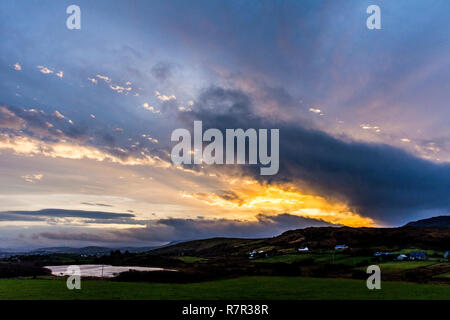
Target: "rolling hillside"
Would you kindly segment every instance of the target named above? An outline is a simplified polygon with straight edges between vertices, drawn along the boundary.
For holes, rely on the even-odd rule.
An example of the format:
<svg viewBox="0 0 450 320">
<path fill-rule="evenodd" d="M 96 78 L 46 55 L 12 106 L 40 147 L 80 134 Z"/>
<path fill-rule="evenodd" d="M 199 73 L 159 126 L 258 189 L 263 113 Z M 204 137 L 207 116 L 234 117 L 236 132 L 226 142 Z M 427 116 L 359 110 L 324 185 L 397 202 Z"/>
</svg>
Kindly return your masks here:
<svg viewBox="0 0 450 320">
<path fill-rule="evenodd" d="M 426 219 L 418 220 L 419 221 L 410 222 L 405 226 L 410 227 L 435 227 L 446 228 L 450 228 L 450 216 L 437 216 L 439 217 L 434 217 Z"/>
<path fill-rule="evenodd" d="M 263 250 L 267 251 L 274 250 L 288 251 L 303 246 L 307 246 L 311 249 L 333 249 L 336 244 L 345 244 L 353 248 L 364 249 L 378 249 L 383 250 L 409 248 L 424 248 L 440 250 L 447 250 L 450 237 L 450 228 L 403 227 L 397 228 L 364 228 L 336 227 L 315 227 L 288 231 L 278 236 L 272 238 L 252 239 L 216 238 L 185 242 L 151 251 L 152 254 L 167 255 L 217 256 L 246 254 L 253 250 Z"/>
</svg>

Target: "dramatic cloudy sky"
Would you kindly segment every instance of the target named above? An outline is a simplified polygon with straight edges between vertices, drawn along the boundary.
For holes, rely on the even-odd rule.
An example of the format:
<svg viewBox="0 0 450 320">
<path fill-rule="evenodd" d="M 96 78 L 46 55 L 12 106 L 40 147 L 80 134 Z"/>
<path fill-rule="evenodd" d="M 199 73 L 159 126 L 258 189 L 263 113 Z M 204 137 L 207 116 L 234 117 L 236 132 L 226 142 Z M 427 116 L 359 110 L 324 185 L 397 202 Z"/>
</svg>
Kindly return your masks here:
<svg viewBox="0 0 450 320">
<path fill-rule="evenodd" d="M 450 25 L 448 20 L 449 0 L 336 1 L 198 1 L 63 1 L 1 0 L 0 11 L 0 248 L 26 248 L 55 245 L 156 245 L 170 241 L 220 236 L 257 237 L 275 235 L 289 229 L 330 225 L 367 226 L 397 226 L 416 219 L 449 214 L 450 204 Z M 193 129 L 193 120 L 202 120 L 204 128 L 280 128 L 280 170 L 276 176 L 260 176 L 256 166 L 174 166 L 170 160 L 171 132 L 177 128 Z M 380 6 L 382 30 L 366 29 L 366 7 L 375 3 Z M 66 29 L 66 8 L 73 3 L 81 7 L 81 30 Z"/>
</svg>

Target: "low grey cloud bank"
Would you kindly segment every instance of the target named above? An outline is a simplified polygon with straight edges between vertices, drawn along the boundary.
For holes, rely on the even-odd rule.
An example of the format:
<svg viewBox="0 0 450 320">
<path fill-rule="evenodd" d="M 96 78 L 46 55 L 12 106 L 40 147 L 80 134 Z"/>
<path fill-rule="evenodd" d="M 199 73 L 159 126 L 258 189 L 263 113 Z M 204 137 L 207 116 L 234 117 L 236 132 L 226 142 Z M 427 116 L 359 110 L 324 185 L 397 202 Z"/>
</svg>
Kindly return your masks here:
<svg viewBox="0 0 450 320">
<path fill-rule="evenodd" d="M 135 244 L 139 243 L 160 242 L 179 240 L 186 240 L 201 239 L 215 237 L 227 237 L 250 238 L 268 237 L 277 235 L 288 230 L 316 226 L 314 227 L 333 226 L 332 224 L 319 220 L 301 217 L 288 214 L 281 214 L 272 216 L 262 215 L 258 215 L 256 221 L 245 221 L 225 219 L 208 219 L 200 217 L 193 219 L 180 219 L 172 218 L 149 221 L 145 228 L 141 228 L 122 230 L 116 230 L 88 232 L 89 231 L 77 232 L 66 231 L 68 230 L 53 232 L 44 232 L 34 235 L 35 238 L 40 238 L 55 241 L 81 241 L 102 243 L 117 242 Z"/>
</svg>

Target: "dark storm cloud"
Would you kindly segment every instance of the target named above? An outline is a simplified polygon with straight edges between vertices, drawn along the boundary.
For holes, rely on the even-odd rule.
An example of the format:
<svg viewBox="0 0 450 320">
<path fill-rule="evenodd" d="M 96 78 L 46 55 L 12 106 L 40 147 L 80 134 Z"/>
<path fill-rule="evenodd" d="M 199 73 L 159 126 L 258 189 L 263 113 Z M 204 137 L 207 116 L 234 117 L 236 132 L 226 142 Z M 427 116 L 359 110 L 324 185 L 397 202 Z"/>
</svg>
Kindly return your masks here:
<svg viewBox="0 0 450 320">
<path fill-rule="evenodd" d="M 184 240 L 201 239 L 215 237 L 230 237 L 253 238 L 274 236 L 288 230 L 309 227 L 313 226 L 317 227 L 330 226 L 334 225 L 319 220 L 301 217 L 288 214 L 281 214 L 273 216 L 258 215 L 256 221 L 246 221 L 222 219 L 207 219 L 203 217 L 199 217 L 195 219 L 176 219 L 172 218 L 150 221 L 146 228 L 139 229 L 119 230 L 115 230 L 91 233 L 89 232 L 71 232 L 67 231 L 53 232 L 44 232 L 33 236 L 40 237 L 50 240 L 60 240 L 114 242 L 142 242 Z"/>
<path fill-rule="evenodd" d="M 229 128 L 280 128 L 280 170 L 276 176 L 260 176 L 256 167 L 244 166 L 245 170 L 257 179 L 273 182 L 292 182 L 305 189 L 324 196 L 337 198 L 349 202 L 352 207 L 362 214 L 383 222 L 392 223 L 398 222 L 421 211 L 440 210 L 447 213 L 450 209 L 450 165 L 434 163 L 417 157 L 399 149 L 387 145 L 340 140 L 323 132 L 307 128 L 301 123 L 276 122 L 258 117 L 253 112 L 251 99 L 241 91 L 213 87 L 204 91 L 199 98 L 195 110 L 182 116 L 187 125 L 192 126 L 192 120 L 203 120 L 203 129 L 212 128 L 224 129 Z"/>
</svg>

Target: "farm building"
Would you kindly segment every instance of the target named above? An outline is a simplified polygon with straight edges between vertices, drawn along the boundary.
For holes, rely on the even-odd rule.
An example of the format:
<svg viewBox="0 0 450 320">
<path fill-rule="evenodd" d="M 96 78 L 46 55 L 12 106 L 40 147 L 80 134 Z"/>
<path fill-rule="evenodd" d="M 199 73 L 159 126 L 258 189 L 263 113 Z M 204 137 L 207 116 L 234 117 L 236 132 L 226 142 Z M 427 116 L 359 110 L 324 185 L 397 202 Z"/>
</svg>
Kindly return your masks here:
<svg viewBox="0 0 450 320">
<path fill-rule="evenodd" d="M 410 260 L 427 260 L 428 258 L 425 252 L 410 252 L 409 256 L 410 258 Z"/>
</svg>

